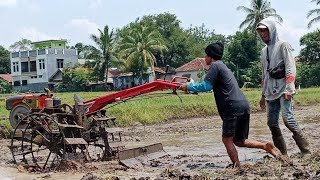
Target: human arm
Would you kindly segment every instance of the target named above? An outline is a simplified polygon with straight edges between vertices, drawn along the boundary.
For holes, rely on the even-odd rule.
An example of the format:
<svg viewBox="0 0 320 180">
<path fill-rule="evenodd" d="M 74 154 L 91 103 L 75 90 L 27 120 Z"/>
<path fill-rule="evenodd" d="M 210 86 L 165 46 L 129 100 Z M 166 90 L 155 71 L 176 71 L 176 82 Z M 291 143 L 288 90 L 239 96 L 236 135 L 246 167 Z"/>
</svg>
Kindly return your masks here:
<svg viewBox="0 0 320 180">
<path fill-rule="evenodd" d="M 295 85 L 296 73 L 296 69 L 295 60 L 292 52 L 292 48 L 290 44 L 286 42 L 284 42 L 281 46 L 281 51 L 285 64 L 285 71 L 286 77 L 285 81 L 286 85 L 285 87 L 284 94 L 285 100 L 291 100 L 291 97 L 294 93 L 295 95 Z"/>
<path fill-rule="evenodd" d="M 212 85 L 206 81 L 205 80 L 199 83 L 189 82 L 186 83 L 181 86 L 180 87 L 181 90 L 187 92 L 187 91 L 198 92 L 206 92 L 211 90 L 212 89 Z"/>
<path fill-rule="evenodd" d="M 264 78 L 265 79 L 264 67 L 265 68 L 263 59 L 261 56 L 260 60 L 261 59 L 262 70 L 262 74 L 261 87 L 262 92 L 259 104 L 261 109 L 264 110 L 265 110 L 266 105 L 265 104 L 265 97 L 264 93 L 265 91 L 264 86 L 266 85 L 264 84 L 265 82 Z"/>
<path fill-rule="evenodd" d="M 213 63 L 210 67 L 203 81 L 199 83 L 189 82 L 188 82 L 180 87 L 180 89 L 187 92 L 187 91 L 198 92 L 205 92 L 210 91 L 213 87 L 217 78 L 218 73 L 219 71 L 217 65 Z"/>
<path fill-rule="evenodd" d="M 210 91 L 213 87 L 212 85 L 205 80 L 203 80 L 203 81 L 199 83 L 195 83 L 193 82 L 187 83 L 187 89 L 188 91 L 197 92 L 205 92 Z"/>
</svg>

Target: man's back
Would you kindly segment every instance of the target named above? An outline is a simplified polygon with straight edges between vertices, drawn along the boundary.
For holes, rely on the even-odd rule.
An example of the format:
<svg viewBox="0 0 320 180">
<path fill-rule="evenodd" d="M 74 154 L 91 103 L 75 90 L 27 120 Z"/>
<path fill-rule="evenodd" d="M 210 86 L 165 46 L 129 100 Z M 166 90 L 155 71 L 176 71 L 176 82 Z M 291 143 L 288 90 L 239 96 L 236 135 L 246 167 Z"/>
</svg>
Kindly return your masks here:
<svg viewBox="0 0 320 180">
<path fill-rule="evenodd" d="M 219 60 L 212 63 L 205 78 L 205 80 L 213 85 L 213 89 L 218 110 L 220 115 L 227 113 L 237 114 L 245 112 L 249 113 L 249 107 L 248 103 L 237 82 L 233 74 L 229 68 L 220 60 Z"/>
</svg>

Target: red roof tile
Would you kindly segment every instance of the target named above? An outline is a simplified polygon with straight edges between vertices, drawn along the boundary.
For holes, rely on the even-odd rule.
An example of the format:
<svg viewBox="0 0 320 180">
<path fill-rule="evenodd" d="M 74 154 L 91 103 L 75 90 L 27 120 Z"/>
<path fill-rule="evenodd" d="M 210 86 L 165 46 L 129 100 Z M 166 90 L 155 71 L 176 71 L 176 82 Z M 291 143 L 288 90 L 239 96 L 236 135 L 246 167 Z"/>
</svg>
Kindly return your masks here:
<svg viewBox="0 0 320 180">
<path fill-rule="evenodd" d="M 154 71 L 157 72 L 164 74 L 165 74 L 165 71 L 159 67 L 154 67 Z"/>
<path fill-rule="evenodd" d="M 9 82 L 10 84 L 12 82 L 12 78 L 11 74 L 0 74 L 0 78 L 1 78 Z"/>
<path fill-rule="evenodd" d="M 195 71 L 204 70 L 208 70 L 209 66 L 207 65 L 206 64 L 205 59 L 203 58 L 197 58 L 193 60 L 188 63 L 183 65 L 183 66 L 176 68 L 176 70 L 174 71 L 178 72 Z"/>
<path fill-rule="evenodd" d="M 108 77 L 115 77 L 121 74 L 122 73 L 124 73 L 122 71 L 116 68 L 109 68 L 108 71 Z"/>
</svg>

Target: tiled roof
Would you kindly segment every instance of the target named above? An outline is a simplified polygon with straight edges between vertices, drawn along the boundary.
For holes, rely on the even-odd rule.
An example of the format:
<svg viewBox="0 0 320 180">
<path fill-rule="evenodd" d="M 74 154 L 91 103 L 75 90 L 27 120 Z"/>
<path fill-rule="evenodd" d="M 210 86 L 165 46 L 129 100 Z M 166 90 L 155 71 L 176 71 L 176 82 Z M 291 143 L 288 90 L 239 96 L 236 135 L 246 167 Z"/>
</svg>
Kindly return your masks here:
<svg viewBox="0 0 320 180">
<path fill-rule="evenodd" d="M 193 60 L 188 63 L 183 65 L 183 66 L 176 68 L 176 70 L 174 71 L 178 72 L 195 71 L 203 70 L 207 70 L 209 67 L 206 63 L 204 58 L 197 58 Z"/>
<path fill-rule="evenodd" d="M 165 74 L 166 72 L 162 69 L 159 67 L 154 67 L 154 71 L 157 72 L 162 73 L 160 74 Z"/>
<path fill-rule="evenodd" d="M 12 82 L 12 78 L 11 74 L 0 74 L 0 78 L 1 78 L 9 82 Z"/>
<path fill-rule="evenodd" d="M 115 77 L 121 74 L 123 72 L 119 70 L 120 69 L 114 68 L 109 68 L 108 71 L 108 77 Z"/>
</svg>

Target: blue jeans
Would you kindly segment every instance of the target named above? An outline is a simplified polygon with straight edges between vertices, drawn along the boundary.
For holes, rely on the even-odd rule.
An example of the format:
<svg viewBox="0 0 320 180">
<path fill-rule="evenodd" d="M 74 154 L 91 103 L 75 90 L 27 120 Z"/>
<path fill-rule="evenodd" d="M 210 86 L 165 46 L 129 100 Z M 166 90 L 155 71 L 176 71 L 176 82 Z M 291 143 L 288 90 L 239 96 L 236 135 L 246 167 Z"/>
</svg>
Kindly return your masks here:
<svg viewBox="0 0 320 180">
<path fill-rule="evenodd" d="M 296 121 L 295 117 L 294 119 L 293 109 L 293 105 L 294 103 L 292 98 L 289 102 L 284 99 L 284 95 L 279 98 L 274 100 L 267 101 L 266 107 L 267 111 L 267 115 L 268 121 L 267 123 L 270 129 L 279 128 L 279 114 L 281 110 L 283 120 L 286 127 L 292 132 L 296 132 L 300 130 L 300 128 Z"/>
</svg>

